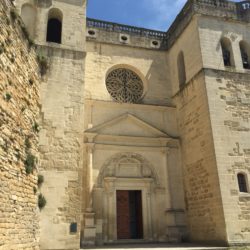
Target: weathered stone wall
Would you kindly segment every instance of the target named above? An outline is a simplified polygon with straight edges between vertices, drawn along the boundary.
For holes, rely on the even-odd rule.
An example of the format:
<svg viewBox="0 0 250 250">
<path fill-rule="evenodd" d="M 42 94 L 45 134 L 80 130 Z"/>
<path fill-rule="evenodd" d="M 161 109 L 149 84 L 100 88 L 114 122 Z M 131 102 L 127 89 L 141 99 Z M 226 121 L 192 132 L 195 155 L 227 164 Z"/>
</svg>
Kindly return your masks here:
<svg viewBox="0 0 250 250">
<path fill-rule="evenodd" d="M 39 110 L 39 83 L 38 66 L 36 60 L 36 56 L 33 49 L 28 47 L 28 43 L 24 36 L 17 19 L 11 18 L 10 11 L 11 4 L 7 1 L 1 1 L 0 6 L 0 91 L 0 199 L 0 250 L 37 250 L 39 242 L 39 210 L 37 204 L 37 163 L 31 174 L 26 173 L 28 155 L 38 157 L 38 143 L 37 126 Z"/>
<path fill-rule="evenodd" d="M 84 145 L 83 131 L 127 113 L 138 116 L 143 122 L 160 130 L 175 138 L 180 135 L 181 142 L 186 209 L 191 240 L 234 244 L 249 243 L 249 194 L 238 193 L 236 176 L 239 171 L 244 172 L 249 177 L 249 157 L 250 147 L 248 137 L 249 129 L 249 75 L 242 67 L 239 48 L 239 41 L 244 40 L 249 41 L 250 35 L 246 23 L 240 23 L 241 19 L 236 4 L 223 1 L 203 0 L 189 1 L 167 33 L 159 33 L 131 27 L 114 25 L 112 29 L 94 26 L 85 32 L 85 0 L 55 0 L 45 1 L 15 0 L 20 14 L 26 4 L 34 15 L 34 22 L 29 18 L 24 18 L 41 53 L 48 60 L 49 68 L 42 81 L 41 92 L 42 107 L 41 111 L 40 152 L 41 172 L 46 180 L 41 189 L 47 200 L 47 205 L 40 216 L 41 236 L 41 249 L 79 249 L 81 233 L 83 240 L 92 237 L 94 223 L 97 223 L 96 232 L 102 243 L 102 219 L 106 223 L 106 219 L 100 216 L 98 222 L 88 218 L 84 212 L 90 197 L 91 179 L 97 178 L 104 160 L 120 151 L 139 152 L 154 163 L 162 184 L 156 191 L 158 196 L 152 218 L 155 229 L 153 237 L 156 240 L 180 240 L 183 234 L 176 235 L 176 228 L 181 231 L 186 226 L 182 187 L 182 175 L 178 143 L 174 143 L 169 149 L 163 144 L 155 151 L 155 144 L 149 148 L 148 138 L 144 135 L 146 143 L 138 145 L 131 145 L 132 138 L 127 142 L 110 141 L 106 138 L 105 143 L 98 137 L 100 144 L 112 143 L 113 148 L 108 145 L 98 145 L 94 148 L 93 141 Z M 1 30 L 0 64 L 2 68 L 1 77 L 1 135 L 0 140 L 1 148 L 1 200 L 4 204 L 0 216 L 0 249 L 37 249 L 38 240 L 37 209 L 37 200 L 34 192 L 37 185 L 36 170 L 30 176 L 25 173 L 24 163 L 28 153 L 37 154 L 37 136 L 35 122 L 38 111 L 37 68 L 32 51 L 27 48 L 18 25 L 6 20 L 6 15 L 2 11 Z M 134 71 L 142 78 L 145 92 L 140 104 L 122 104 L 114 103 L 105 86 L 105 79 L 108 71 L 117 67 L 126 67 Z M 48 15 L 53 8 L 63 15 L 62 44 L 47 43 L 46 39 Z M 228 37 L 232 42 L 236 68 L 228 70 L 232 74 L 202 70 L 203 67 L 224 70 L 219 41 L 222 35 Z M 184 63 L 186 67 L 186 86 L 180 92 L 178 76 L 177 56 L 182 51 L 184 55 Z M 123 123 L 117 130 L 112 128 L 112 136 L 121 134 L 120 129 L 127 132 L 126 136 L 136 135 L 130 123 Z M 238 21 L 236 22 L 222 21 L 218 18 L 222 15 Z M 77 232 L 70 232 L 71 223 L 77 223 Z M 208 14 L 217 18 L 201 17 L 193 13 Z M 84 230 L 88 222 L 90 226 L 89 235 Z M 87 56 L 85 52 L 85 34 L 87 38 Z M 101 198 L 97 201 L 102 209 Z M 241 10 L 245 17 L 248 12 Z M 93 169 L 87 169 L 93 163 Z M 135 188 L 137 184 L 132 184 L 131 188 Z M 158 213 L 163 220 L 159 221 Z M 115 203 L 111 201 L 113 210 Z M 176 123 L 176 113 L 179 129 Z M 121 39 L 125 35 L 127 39 Z"/>
<path fill-rule="evenodd" d="M 77 1 L 66 0 L 60 1 L 62 0 L 37 1 L 25 0 L 16 0 L 16 3 L 18 11 L 21 15 L 23 6 L 28 5 L 33 8 L 36 19 L 31 25 L 35 31 L 34 32 L 34 36 L 32 37 L 35 41 L 36 44 L 48 46 L 49 44 L 61 48 L 70 49 L 78 51 L 84 51 L 85 41 L 85 24 L 86 20 L 85 11 L 86 0 L 75 0 Z M 57 14 L 62 13 L 62 44 L 46 43 L 47 31 L 47 26 L 48 18 L 50 10 L 55 10 Z"/>
<path fill-rule="evenodd" d="M 250 169 L 249 165 L 250 161 L 250 142 L 249 138 L 250 126 L 250 81 L 249 73 L 241 74 L 219 71 L 208 70 L 206 74 L 206 78 L 209 106 L 211 113 L 211 118 L 215 149 L 224 209 L 229 244 L 250 244 L 250 196 L 249 191 Z M 248 193 L 240 193 L 237 178 L 237 173 L 245 173 L 248 187 Z"/>
<path fill-rule="evenodd" d="M 249 72 L 243 68 L 239 45 L 240 41 L 249 41 L 250 34 L 245 23 L 237 23 L 203 16 L 198 18 L 196 32 L 198 31 L 200 45 L 192 48 L 194 57 L 190 61 L 194 64 L 189 63 L 189 57 L 185 57 L 187 83 L 184 89 L 175 95 L 174 99 L 177 106 L 178 120 L 182 144 L 182 154 L 187 211 L 191 240 L 200 241 L 212 241 L 224 244 L 249 244 L 249 193 L 238 193 L 237 173 L 243 172 L 249 181 L 249 141 L 248 137 L 249 129 Z M 220 42 L 221 37 L 226 37 L 232 42 L 232 51 L 235 67 L 224 67 Z M 177 46 L 183 47 L 188 50 L 189 46 L 183 46 L 185 39 L 185 32 L 195 23 L 192 21 L 168 53 L 173 57 Z M 178 84 L 176 74 L 172 69 L 173 90 L 175 94 Z M 197 55 L 202 56 L 202 64 L 196 64 L 194 59 Z M 200 66 L 215 70 L 199 69 Z M 194 69 L 201 71 L 195 73 Z M 193 64 L 192 68 L 186 68 Z"/>
<path fill-rule="evenodd" d="M 44 48 L 40 52 L 48 58 L 49 62 L 49 69 L 42 82 L 41 90 L 42 108 L 42 126 L 40 134 L 39 147 L 41 155 L 41 173 L 45 176 L 45 181 L 42 190 L 47 199 L 48 203 L 42 214 L 40 223 L 41 227 L 41 249 L 75 249 L 79 248 L 80 242 L 81 219 L 82 217 L 81 202 L 84 196 L 82 186 L 82 178 L 85 173 L 82 167 L 83 141 L 83 119 L 84 103 L 83 99 L 84 91 L 84 53 L 54 48 Z M 77 223 L 77 233 L 70 233 L 70 223 Z"/>
<path fill-rule="evenodd" d="M 106 86 L 106 79 L 108 72 L 109 72 L 116 67 L 128 68 L 137 73 L 143 81 L 144 87 L 144 94 L 140 103 L 158 105 L 171 105 L 171 86 L 168 72 L 169 66 L 166 57 L 166 53 L 158 50 L 139 49 L 127 46 L 100 43 L 94 40 L 92 41 L 87 41 L 86 70 L 85 79 L 86 83 L 85 86 L 85 99 L 94 99 L 99 100 L 112 101 L 112 98 L 108 92 Z"/>
<path fill-rule="evenodd" d="M 234 72 L 240 72 L 244 73 L 246 72 L 243 68 L 240 49 L 239 42 L 244 41 L 249 44 L 250 38 L 250 33 L 247 23 L 240 22 L 226 21 L 222 19 L 215 19 L 208 17 L 203 16 L 198 19 L 199 32 L 202 56 L 204 68 L 209 68 L 223 70 L 228 70 Z M 232 55 L 235 67 L 230 68 L 224 66 L 221 47 L 220 41 L 222 37 L 228 38 L 232 46 Z"/>
<path fill-rule="evenodd" d="M 220 20 L 213 20 L 208 17 L 201 17 L 199 20 L 199 30 L 204 68 L 210 68 L 206 70 L 206 84 L 210 115 L 214 141 L 217 166 L 218 170 L 225 218 L 229 244 L 242 244 L 250 242 L 249 221 L 250 223 L 249 193 L 240 193 L 237 181 L 237 174 L 241 172 L 246 175 L 249 189 L 249 148 L 250 150 L 249 135 L 250 128 L 249 117 L 250 92 L 249 83 L 249 70 L 243 69 L 241 54 L 239 45 L 241 41 L 250 42 L 250 33 L 247 25 L 244 23 Z M 228 38 L 232 46 L 232 56 L 236 67 L 224 67 L 220 41 L 221 37 Z"/>
<path fill-rule="evenodd" d="M 83 144 L 84 94 L 85 26 L 85 1 L 70 1 L 47 1 L 46 4 L 33 3 L 32 7 L 36 10 L 37 18 L 35 24 L 35 33 L 34 40 L 38 47 L 38 54 L 46 58 L 48 63 L 48 70 L 43 76 L 41 86 L 41 130 L 39 136 L 39 149 L 41 157 L 41 166 L 40 171 L 45 180 L 41 189 L 47 200 L 47 205 L 44 209 L 40 217 L 40 226 L 41 230 L 40 239 L 40 249 L 79 249 L 80 245 L 81 224 L 83 215 L 82 208 L 82 202 L 84 202 L 83 177 L 85 174 L 83 167 Z M 62 44 L 46 42 L 48 14 L 53 9 L 62 15 Z M 29 1 L 22 0 L 17 1 L 18 10 L 21 11 L 23 6 Z M 70 231 L 70 226 L 76 223 L 77 225 L 76 231 Z"/>
<path fill-rule="evenodd" d="M 180 91 L 178 73 L 179 69 L 178 67 L 177 60 L 178 56 L 181 51 L 183 52 L 186 78 L 186 82 L 188 82 L 201 70 L 202 66 L 202 58 L 200 50 L 200 46 L 199 35 L 197 25 L 198 21 L 196 15 L 190 23 L 183 32 L 181 36 L 177 39 L 175 43 L 167 53 L 168 71 L 169 77 L 171 82 L 172 94 L 173 95 Z"/>
<path fill-rule="evenodd" d="M 186 236 L 186 225 L 184 207 L 184 201 L 179 143 L 169 146 L 164 145 L 156 141 L 152 144 L 149 138 L 153 139 L 155 135 L 152 130 L 141 125 L 137 127 L 136 123 L 141 124 L 130 119 L 124 119 L 118 122 L 119 117 L 128 115 L 137 117 L 141 122 L 158 129 L 173 137 L 178 137 L 178 131 L 176 121 L 176 110 L 172 102 L 171 78 L 169 73 L 172 62 L 167 60 L 167 53 L 155 48 L 150 48 L 150 38 L 131 35 L 129 43 L 125 44 L 119 41 L 119 32 L 112 32 L 97 30 L 96 39 L 88 37 L 86 45 L 85 90 L 84 116 L 85 139 L 86 153 L 84 159 L 84 165 L 92 169 L 87 179 L 92 179 L 93 184 L 93 212 L 95 220 L 93 224 L 85 227 L 92 236 L 92 241 L 96 241 L 98 244 L 117 241 L 116 224 L 116 190 L 142 190 L 144 234 L 144 241 L 179 241 Z M 123 178 L 118 178 L 109 192 L 111 196 L 107 196 L 108 182 L 105 188 L 98 186 L 98 179 L 104 180 L 101 173 L 106 161 L 119 153 L 137 154 L 151 162 L 152 167 L 159 178 L 159 183 L 156 189 L 153 179 L 151 191 L 147 191 L 144 178 L 137 176 L 136 180 L 130 165 L 126 183 L 122 183 Z M 115 102 L 109 93 L 106 86 L 106 78 L 109 72 L 119 67 L 129 69 L 137 73 L 142 80 L 144 89 L 142 98 L 136 104 Z M 90 128 L 94 129 L 96 134 L 92 139 L 86 138 Z M 109 121 L 110 123 L 105 129 L 96 129 Z M 147 202 L 145 202 L 145 193 L 147 193 Z M 123 138 L 121 142 L 119 138 Z"/>
<path fill-rule="evenodd" d="M 201 71 L 193 80 L 188 83 L 184 90 L 175 97 L 175 101 L 177 106 L 177 117 L 180 130 L 184 180 L 184 188 L 190 238 L 193 241 L 199 241 L 226 244 L 226 235 L 221 198 L 219 182 L 214 151 L 213 140 L 210 120 L 208 106 L 206 90 L 204 82 L 204 76 Z"/>
<path fill-rule="evenodd" d="M 202 69 L 203 64 L 200 46 L 198 27 L 198 18 L 195 16 L 178 39 L 168 52 L 168 58 L 170 70 L 174 104 L 175 102 L 177 109 L 177 120 L 179 127 L 179 133 L 181 144 L 183 172 L 184 188 L 188 227 L 191 241 L 215 242 L 226 243 L 226 235 L 223 217 L 222 202 L 221 202 L 218 176 L 214 152 L 212 133 L 210 122 L 206 91 Z M 177 58 L 181 50 L 183 52 L 186 71 L 186 85 L 181 91 L 179 85 Z"/>
</svg>

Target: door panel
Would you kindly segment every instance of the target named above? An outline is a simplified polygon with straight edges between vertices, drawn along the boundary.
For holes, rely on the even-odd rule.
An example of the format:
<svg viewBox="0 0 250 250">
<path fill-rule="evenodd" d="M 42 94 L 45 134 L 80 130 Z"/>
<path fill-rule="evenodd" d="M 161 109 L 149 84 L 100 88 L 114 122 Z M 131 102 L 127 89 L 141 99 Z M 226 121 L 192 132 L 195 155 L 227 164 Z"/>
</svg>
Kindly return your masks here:
<svg viewBox="0 0 250 250">
<path fill-rule="evenodd" d="M 131 192 L 130 190 L 129 195 L 129 200 L 130 216 L 130 233 L 131 239 L 137 239 L 137 220 L 136 201 L 136 192 Z"/>
<path fill-rule="evenodd" d="M 129 192 L 127 191 L 117 191 L 117 238 L 120 239 L 130 239 L 130 223 L 129 204 Z"/>
<path fill-rule="evenodd" d="M 143 237 L 143 225 L 142 208 L 142 198 L 141 191 L 137 191 L 136 194 L 136 208 L 137 224 L 137 237 L 138 239 L 142 239 Z"/>
<path fill-rule="evenodd" d="M 120 239 L 142 239 L 143 237 L 143 229 L 142 208 L 142 204 L 141 191 L 117 191 L 117 238 Z"/>
</svg>

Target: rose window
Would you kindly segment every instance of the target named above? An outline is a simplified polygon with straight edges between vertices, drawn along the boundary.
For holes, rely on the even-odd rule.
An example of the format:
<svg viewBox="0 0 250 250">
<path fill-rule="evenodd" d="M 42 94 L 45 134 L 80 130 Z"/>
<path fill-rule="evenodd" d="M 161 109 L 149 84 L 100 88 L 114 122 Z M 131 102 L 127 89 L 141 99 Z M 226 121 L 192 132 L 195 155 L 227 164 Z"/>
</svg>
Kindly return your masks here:
<svg viewBox="0 0 250 250">
<path fill-rule="evenodd" d="M 118 102 L 129 103 L 136 103 L 142 98 L 143 92 L 143 83 L 139 76 L 135 73 L 128 69 L 121 68 L 113 70 L 109 73 L 106 79 L 106 86 L 109 93 L 112 97 L 112 98 Z"/>
</svg>

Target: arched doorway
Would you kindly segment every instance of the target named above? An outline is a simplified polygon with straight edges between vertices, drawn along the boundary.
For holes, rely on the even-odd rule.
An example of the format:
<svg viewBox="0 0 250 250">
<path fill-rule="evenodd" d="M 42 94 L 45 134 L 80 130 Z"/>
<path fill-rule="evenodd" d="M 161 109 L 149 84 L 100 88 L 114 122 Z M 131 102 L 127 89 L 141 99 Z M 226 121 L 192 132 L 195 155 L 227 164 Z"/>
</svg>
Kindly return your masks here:
<svg viewBox="0 0 250 250">
<path fill-rule="evenodd" d="M 134 153 L 118 153 L 105 162 L 99 174 L 97 186 L 95 185 L 93 196 L 94 211 L 96 211 L 97 220 L 102 220 L 103 236 L 104 242 L 112 242 L 118 240 L 153 240 L 153 221 L 154 221 L 152 212 L 154 204 L 153 202 L 155 193 L 153 191 L 158 185 L 158 179 L 153 167 L 145 158 L 138 154 Z"/>
</svg>

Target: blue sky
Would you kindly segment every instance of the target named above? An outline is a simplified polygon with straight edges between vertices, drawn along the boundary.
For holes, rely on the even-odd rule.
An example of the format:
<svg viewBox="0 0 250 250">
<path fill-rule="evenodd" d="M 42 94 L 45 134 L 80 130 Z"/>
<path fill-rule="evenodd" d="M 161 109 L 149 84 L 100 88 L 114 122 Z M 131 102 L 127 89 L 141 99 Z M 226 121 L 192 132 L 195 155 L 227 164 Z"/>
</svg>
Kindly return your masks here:
<svg viewBox="0 0 250 250">
<path fill-rule="evenodd" d="M 178 13 L 185 4 L 186 0 L 88 0 L 87 16 L 98 19 L 130 25 L 152 29 L 166 31 L 169 26 L 173 21 Z"/>
</svg>

